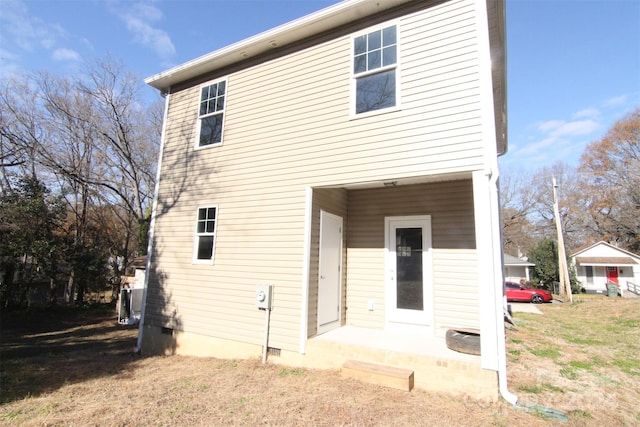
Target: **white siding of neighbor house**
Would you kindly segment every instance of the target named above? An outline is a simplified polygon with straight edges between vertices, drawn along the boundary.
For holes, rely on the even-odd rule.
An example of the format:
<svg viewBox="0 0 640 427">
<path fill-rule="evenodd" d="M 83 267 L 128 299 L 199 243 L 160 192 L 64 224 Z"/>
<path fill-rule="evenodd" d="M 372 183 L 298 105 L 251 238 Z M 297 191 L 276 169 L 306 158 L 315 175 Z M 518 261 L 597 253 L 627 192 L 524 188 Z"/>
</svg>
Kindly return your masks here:
<svg viewBox="0 0 640 427">
<path fill-rule="evenodd" d="M 604 244 L 598 244 L 573 256 L 577 258 L 586 257 L 609 257 L 613 258 L 617 257 L 634 259 L 635 263 L 622 266 L 618 265 L 618 277 L 619 283 L 623 289 L 626 289 L 627 281 L 640 286 L 640 256 L 633 255 Z M 592 283 L 588 283 L 586 273 L 586 268 L 583 266 L 578 266 L 576 270 L 578 280 L 586 290 L 593 290 L 605 293 L 607 289 L 606 266 L 593 266 L 593 274 Z"/>
<path fill-rule="evenodd" d="M 223 145 L 194 150 L 199 85 L 172 94 L 169 106 L 148 297 L 147 324 L 257 344 L 262 343 L 264 313 L 255 307 L 255 287 L 260 284 L 274 284 L 270 347 L 298 349 L 304 245 L 305 193 L 306 187 L 337 186 L 352 183 L 457 173 L 484 168 L 482 122 L 493 118 L 482 117 L 476 46 L 474 1 L 462 0 L 443 3 L 398 19 L 401 58 L 400 71 L 401 108 L 397 111 L 355 119 L 350 116 L 351 37 L 347 35 L 228 75 Z M 455 193 L 433 187 L 443 204 L 454 210 L 445 214 L 448 221 L 459 222 L 459 229 L 446 239 L 448 244 L 440 251 L 437 218 L 433 220 L 435 285 L 436 314 L 447 322 L 462 312 L 465 323 L 475 323 L 478 309 L 473 307 L 475 291 L 451 304 L 450 297 L 471 287 L 473 281 L 446 275 L 459 267 L 464 277 L 473 277 L 473 248 L 455 242 L 473 240 L 472 206 L 469 183 L 462 184 L 469 210 L 455 209 Z M 360 307 L 366 299 L 363 286 L 383 277 L 377 254 L 372 254 L 376 247 L 347 248 L 350 309 Z M 196 208 L 210 205 L 218 206 L 214 265 L 192 264 Z M 369 321 L 363 313 L 346 316 L 354 324 L 380 327 L 380 317 Z M 358 221 L 358 213 L 349 212 L 348 228 Z M 383 294 L 374 295 L 383 310 Z M 309 294 L 309 307 L 317 296 Z M 364 236 L 353 232 L 355 241 Z"/>
</svg>

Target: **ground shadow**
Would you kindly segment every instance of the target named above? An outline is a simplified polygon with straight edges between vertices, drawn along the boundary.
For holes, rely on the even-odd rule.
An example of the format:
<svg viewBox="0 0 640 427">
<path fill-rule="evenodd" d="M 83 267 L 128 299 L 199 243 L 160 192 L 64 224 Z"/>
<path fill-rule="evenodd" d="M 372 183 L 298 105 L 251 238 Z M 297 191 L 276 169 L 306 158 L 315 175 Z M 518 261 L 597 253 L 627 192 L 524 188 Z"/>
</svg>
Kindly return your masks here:
<svg viewBox="0 0 640 427">
<path fill-rule="evenodd" d="M 30 313 L 3 311 L 2 320 L 0 355 L 0 382 L 2 386 L 0 397 L 0 403 L 6 403 L 32 396 L 38 396 L 58 389 L 66 384 L 79 382 L 120 373 L 131 369 L 130 364 L 141 358 L 134 353 L 138 328 L 119 325 L 114 313 L 102 307 L 91 309 L 70 308 L 60 309 L 38 310 Z"/>
</svg>

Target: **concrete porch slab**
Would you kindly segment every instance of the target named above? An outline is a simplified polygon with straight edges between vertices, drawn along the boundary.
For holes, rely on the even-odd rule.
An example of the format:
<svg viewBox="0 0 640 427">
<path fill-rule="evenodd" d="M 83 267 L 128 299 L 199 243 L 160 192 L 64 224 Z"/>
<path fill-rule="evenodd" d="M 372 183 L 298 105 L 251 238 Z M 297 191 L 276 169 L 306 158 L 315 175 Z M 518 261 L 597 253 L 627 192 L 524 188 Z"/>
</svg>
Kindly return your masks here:
<svg viewBox="0 0 640 427">
<path fill-rule="evenodd" d="M 472 355 L 460 353 L 447 348 L 444 336 L 440 337 L 431 335 L 415 333 L 404 333 L 363 328 L 352 326 L 344 326 L 313 338 L 308 341 L 327 342 L 363 347 L 373 350 L 381 350 L 420 356 L 424 356 L 480 364 L 480 357 Z"/>
</svg>

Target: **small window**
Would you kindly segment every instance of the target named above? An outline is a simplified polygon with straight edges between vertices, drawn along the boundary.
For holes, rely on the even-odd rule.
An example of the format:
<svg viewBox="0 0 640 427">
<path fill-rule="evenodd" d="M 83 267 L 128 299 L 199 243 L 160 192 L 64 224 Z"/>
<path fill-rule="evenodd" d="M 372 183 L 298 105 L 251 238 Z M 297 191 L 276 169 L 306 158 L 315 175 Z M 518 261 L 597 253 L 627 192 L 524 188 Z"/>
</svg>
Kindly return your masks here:
<svg viewBox="0 0 640 427">
<path fill-rule="evenodd" d="M 194 247 L 194 262 L 212 262 L 213 258 L 215 242 L 215 236 L 217 217 L 217 207 L 203 207 L 198 209 Z"/>
<path fill-rule="evenodd" d="M 224 110 L 226 93 L 226 81 L 220 81 L 201 88 L 201 93 L 198 120 L 198 146 L 201 147 L 218 144 L 222 143 Z"/>
<path fill-rule="evenodd" d="M 359 114 L 393 107 L 397 106 L 397 80 L 396 76 L 398 51 L 397 38 L 397 25 L 392 25 L 354 37 L 353 42 L 353 74 L 355 81 L 355 113 Z"/>
<path fill-rule="evenodd" d="M 588 285 L 593 285 L 593 276 L 594 278 L 593 271 L 593 267 L 591 266 L 585 266 L 585 270 L 586 280 Z"/>
</svg>

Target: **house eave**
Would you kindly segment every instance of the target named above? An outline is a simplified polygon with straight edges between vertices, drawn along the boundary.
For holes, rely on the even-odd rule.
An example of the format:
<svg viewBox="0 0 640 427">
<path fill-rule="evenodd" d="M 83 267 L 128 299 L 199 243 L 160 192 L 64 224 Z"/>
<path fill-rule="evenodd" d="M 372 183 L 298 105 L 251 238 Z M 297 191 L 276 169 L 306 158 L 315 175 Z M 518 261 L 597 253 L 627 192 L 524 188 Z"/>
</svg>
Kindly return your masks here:
<svg viewBox="0 0 640 427">
<path fill-rule="evenodd" d="M 585 266 L 604 266 L 602 267 L 627 266 L 637 264 L 631 257 L 576 257 L 576 261 L 578 265 Z"/>
<path fill-rule="evenodd" d="M 145 83 L 163 92 L 167 92 L 174 85 L 189 80 L 235 63 L 293 43 L 323 32 L 339 27 L 352 21 L 364 18 L 413 0 L 388 0 L 383 2 L 379 0 L 347 0 L 269 30 L 244 40 L 207 54 L 145 79 Z"/>
</svg>

